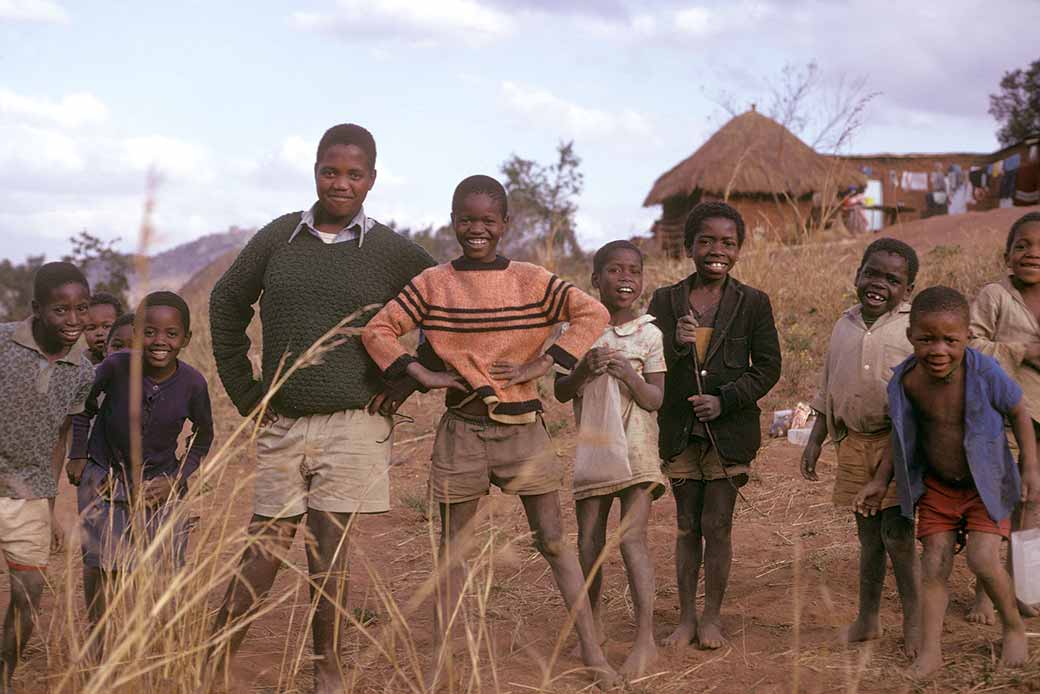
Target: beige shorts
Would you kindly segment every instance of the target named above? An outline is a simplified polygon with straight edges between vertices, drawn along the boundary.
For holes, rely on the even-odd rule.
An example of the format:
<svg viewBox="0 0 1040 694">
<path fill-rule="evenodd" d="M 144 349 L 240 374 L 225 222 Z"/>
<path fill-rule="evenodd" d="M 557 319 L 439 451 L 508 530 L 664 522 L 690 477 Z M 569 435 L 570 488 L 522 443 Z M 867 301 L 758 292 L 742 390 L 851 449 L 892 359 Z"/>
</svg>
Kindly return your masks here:
<svg viewBox="0 0 1040 694">
<path fill-rule="evenodd" d="M 436 503 L 459 503 L 479 498 L 489 493 L 492 483 L 508 494 L 530 496 L 559 491 L 563 482 L 563 470 L 548 432 L 540 415 L 537 421 L 529 424 L 503 424 L 484 417 L 469 416 L 450 409 L 442 417 L 438 427 L 431 460 L 430 491 Z"/>
<path fill-rule="evenodd" d="M 364 410 L 346 410 L 340 412 L 294 418 L 279 416 L 277 421 L 261 430 L 256 442 L 257 462 L 255 485 L 255 513 L 267 517 L 284 517 L 300 515 L 311 509 L 330 512 L 359 513 L 378 513 L 389 511 L 389 466 L 392 442 L 390 417 L 368 415 Z"/>
<path fill-rule="evenodd" d="M 16 570 L 45 569 L 49 560 L 51 544 L 51 516 L 49 500 L 45 498 L 23 499 L 0 497 L 0 541 L 9 569 Z"/>
<path fill-rule="evenodd" d="M 875 474 L 885 452 L 890 447 L 890 431 L 873 434 L 865 434 L 850 431 L 837 445 L 837 467 L 834 490 L 832 499 L 834 506 L 851 507 L 856 496 Z M 900 505 L 894 479 L 889 485 L 880 506 L 882 510 Z"/>
<path fill-rule="evenodd" d="M 677 456 L 663 465 L 663 472 L 670 479 L 683 479 L 709 481 L 731 478 L 739 486 L 747 482 L 746 476 L 750 473 L 750 465 L 745 463 L 724 466 L 717 453 L 708 441 L 698 441 L 691 444 Z"/>
</svg>

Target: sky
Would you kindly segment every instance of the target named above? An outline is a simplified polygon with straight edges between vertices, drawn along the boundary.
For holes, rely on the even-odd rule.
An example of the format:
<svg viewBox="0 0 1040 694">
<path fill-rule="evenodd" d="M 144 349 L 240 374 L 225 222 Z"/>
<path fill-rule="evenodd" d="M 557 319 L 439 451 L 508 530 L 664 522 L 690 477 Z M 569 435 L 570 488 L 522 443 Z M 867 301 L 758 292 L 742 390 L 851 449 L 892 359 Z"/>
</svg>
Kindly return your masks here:
<svg viewBox="0 0 1040 694">
<path fill-rule="evenodd" d="M 36 253 L 58 258 L 81 229 L 135 251 L 149 171 L 157 171 L 152 252 L 235 226 L 255 227 L 314 202 L 314 148 L 327 126 L 354 121 L 373 131 L 379 149 L 377 182 L 365 205 L 370 217 L 411 227 L 446 224 L 453 188 L 472 173 L 496 174 L 512 154 L 548 163 L 559 141 L 574 141 L 585 183 L 577 217 L 579 239 L 586 248 L 646 232 L 659 211 L 641 205 L 655 178 L 692 153 L 730 117 L 720 101 L 744 111 L 751 103 L 766 104 L 784 66 L 819 65 L 821 110 L 841 81 L 863 80 L 872 98 L 847 152 L 992 151 L 998 147 L 987 101 L 1004 72 L 1040 58 L 1024 27 L 1040 26 L 1040 3 L 1035 0 L 960 1 L 839 0 L 731 0 L 727 2 L 594 0 L 335 0 L 143 3 L 54 0 L 0 0 L 0 256 L 18 261 Z"/>
</svg>

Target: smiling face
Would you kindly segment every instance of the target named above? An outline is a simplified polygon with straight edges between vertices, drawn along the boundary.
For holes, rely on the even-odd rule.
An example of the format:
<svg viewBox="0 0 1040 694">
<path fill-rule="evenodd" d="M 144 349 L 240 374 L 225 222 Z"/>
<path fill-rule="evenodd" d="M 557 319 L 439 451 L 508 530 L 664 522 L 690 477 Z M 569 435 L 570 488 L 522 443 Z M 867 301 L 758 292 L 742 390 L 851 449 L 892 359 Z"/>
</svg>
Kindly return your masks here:
<svg viewBox="0 0 1040 694">
<path fill-rule="evenodd" d="M 874 320 L 898 307 L 912 291 L 913 286 L 908 279 L 909 273 L 906 260 L 902 255 L 887 251 L 875 251 L 869 255 L 856 275 L 856 290 L 864 318 Z"/>
<path fill-rule="evenodd" d="M 176 369 L 177 357 L 179 353 L 190 341 L 190 333 L 184 329 L 184 322 L 179 310 L 169 306 L 149 306 L 145 312 L 143 339 L 143 355 L 146 375 L 154 379 L 161 379 L 172 375 Z"/>
<path fill-rule="evenodd" d="M 907 330 L 907 336 L 914 349 L 914 355 L 927 374 L 936 379 L 944 379 L 954 372 L 963 360 L 969 337 L 969 325 L 966 316 L 962 312 L 948 311 L 940 311 L 915 316 Z"/>
<path fill-rule="evenodd" d="M 464 198 L 458 208 L 452 211 L 451 220 L 458 241 L 466 258 L 478 262 L 491 263 L 496 259 L 498 242 L 506 230 L 509 217 L 503 214 L 502 203 L 486 193 L 471 193 Z"/>
<path fill-rule="evenodd" d="M 592 274 L 592 286 L 599 290 L 601 303 L 613 314 L 632 307 L 643 291 L 643 262 L 640 254 L 630 249 L 622 248 L 611 252 L 600 271 Z"/>
<path fill-rule="evenodd" d="M 704 220 L 692 243 L 687 249 L 687 254 L 694 262 L 697 274 L 706 282 L 715 282 L 724 280 L 738 260 L 740 247 L 736 224 L 730 218 L 712 217 Z"/>
<path fill-rule="evenodd" d="M 89 306 L 89 289 L 79 282 L 70 282 L 52 289 L 45 302 L 32 301 L 32 306 L 35 320 L 34 333 L 42 349 L 52 354 L 70 349 L 81 337 L 88 318 Z"/>
<path fill-rule="evenodd" d="M 105 354 L 107 338 L 112 325 L 117 318 L 115 307 L 109 304 L 97 304 L 88 309 L 88 319 L 84 327 L 84 337 L 91 354 L 95 361 L 99 361 L 104 358 Z"/>
<path fill-rule="evenodd" d="M 315 165 L 315 178 L 318 199 L 322 214 L 319 223 L 333 225 L 340 228 L 351 221 L 361 209 L 368 193 L 374 185 L 377 172 L 371 167 L 368 157 L 359 146 L 337 144 L 327 148 L 320 159 Z"/>
<path fill-rule="evenodd" d="M 1018 281 L 1025 285 L 1033 285 L 1040 284 L 1040 222 L 1034 222 L 1024 225 L 1017 231 L 1010 251 L 1004 256 L 1007 267 Z"/>
</svg>

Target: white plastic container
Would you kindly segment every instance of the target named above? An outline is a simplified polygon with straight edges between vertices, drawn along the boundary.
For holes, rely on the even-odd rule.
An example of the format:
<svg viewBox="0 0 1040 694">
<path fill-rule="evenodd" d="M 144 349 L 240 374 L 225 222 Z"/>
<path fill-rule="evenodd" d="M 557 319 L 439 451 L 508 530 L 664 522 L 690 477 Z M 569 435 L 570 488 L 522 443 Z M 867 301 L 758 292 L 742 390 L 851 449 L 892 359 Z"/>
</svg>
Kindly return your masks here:
<svg viewBox="0 0 1040 694">
<path fill-rule="evenodd" d="M 1040 528 L 1018 531 L 1011 533 L 1011 548 L 1015 587 L 1016 594 L 1019 600 L 1029 605 L 1040 604 Z"/>
<path fill-rule="evenodd" d="M 791 429 L 787 432 L 787 436 L 789 443 L 802 447 L 806 446 L 809 440 L 812 431 L 812 427 L 805 428 Z"/>
</svg>

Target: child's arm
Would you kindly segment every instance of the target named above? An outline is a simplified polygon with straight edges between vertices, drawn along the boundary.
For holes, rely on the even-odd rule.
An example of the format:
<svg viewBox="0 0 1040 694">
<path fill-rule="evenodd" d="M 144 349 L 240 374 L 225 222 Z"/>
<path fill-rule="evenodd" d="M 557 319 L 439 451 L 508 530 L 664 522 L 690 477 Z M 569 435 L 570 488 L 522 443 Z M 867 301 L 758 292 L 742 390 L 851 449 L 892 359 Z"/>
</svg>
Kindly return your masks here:
<svg viewBox="0 0 1040 694">
<path fill-rule="evenodd" d="M 827 437 L 827 427 L 826 416 L 822 413 L 818 413 L 801 458 L 801 473 L 804 479 L 811 481 L 819 481 L 816 466 L 824 443 Z"/>
<path fill-rule="evenodd" d="M 1035 506 L 1040 500 L 1040 469 L 1038 465 L 1036 441 L 1032 420 L 1023 397 L 1011 410 L 1009 416 L 1020 453 L 1019 460 L 1021 475 L 1021 502 Z M 1027 519 L 1037 514 L 1025 513 L 1023 517 Z"/>
<path fill-rule="evenodd" d="M 859 514 L 868 517 L 876 515 L 880 510 L 880 505 L 894 474 L 894 467 L 891 456 L 891 447 L 885 447 L 881 462 L 873 478 L 862 488 L 853 501 L 854 510 Z"/>
<path fill-rule="evenodd" d="M 577 397 L 584 385 L 594 378 L 606 372 L 609 361 L 607 356 L 608 352 L 599 348 L 591 348 L 575 367 L 570 373 L 557 373 L 554 384 L 554 392 L 558 402 L 567 402 Z"/>
<path fill-rule="evenodd" d="M 1000 294 L 1003 290 L 997 285 L 988 285 L 980 291 L 971 305 L 971 318 L 970 327 L 971 339 L 969 346 L 995 359 L 1008 371 L 1013 373 L 1023 363 L 1040 363 L 1040 342 L 1020 342 L 996 341 L 995 337 L 1000 316 Z"/>
<path fill-rule="evenodd" d="M 186 490 L 189 478 L 199 469 L 204 458 L 211 448 L 214 436 L 214 430 L 208 386 L 204 385 L 192 394 L 188 404 L 188 418 L 192 423 L 192 443 L 185 455 L 176 475 L 161 475 L 144 481 L 142 489 L 145 503 L 151 505 L 165 502 L 174 490 Z"/>
<path fill-rule="evenodd" d="M 96 416 L 99 410 L 98 402 L 101 395 L 105 393 L 109 382 L 114 372 L 114 361 L 105 360 L 96 368 L 94 381 L 84 402 L 81 411 L 71 416 L 72 439 L 68 454 L 68 460 L 66 471 L 69 482 L 75 486 L 79 485 L 83 471 L 88 460 L 88 447 L 91 422 Z"/>
</svg>

